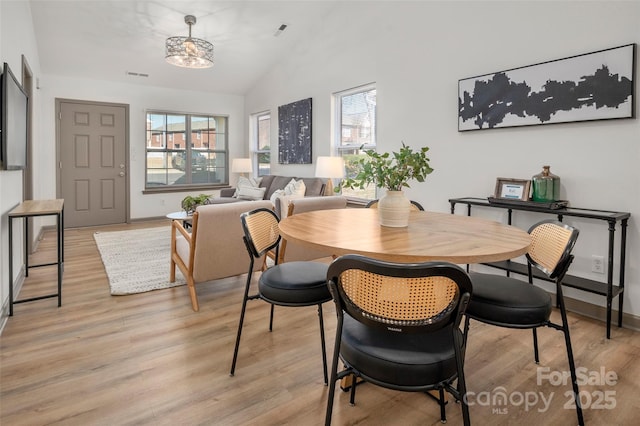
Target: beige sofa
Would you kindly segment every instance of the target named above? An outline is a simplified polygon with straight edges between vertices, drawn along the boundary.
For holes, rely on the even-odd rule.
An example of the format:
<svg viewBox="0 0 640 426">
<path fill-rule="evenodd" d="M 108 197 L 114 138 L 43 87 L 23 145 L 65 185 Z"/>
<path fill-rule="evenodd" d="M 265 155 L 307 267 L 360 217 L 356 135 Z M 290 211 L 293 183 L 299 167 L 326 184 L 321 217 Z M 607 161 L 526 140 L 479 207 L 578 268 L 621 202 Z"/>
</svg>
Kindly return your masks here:
<svg viewBox="0 0 640 426">
<path fill-rule="evenodd" d="M 247 251 L 242 238 L 243 234 L 240 221 L 240 213 L 263 207 L 271 209 L 273 204 L 268 200 L 260 201 L 240 201 L 228 204 L 199 206 L 193 216 L 191 232 L 186 231 L 181 221 L 173 220 L 171 230 L 171 248 L 170 281 L 175 282 L 175 268 L 178 267 L 186 279 L 194 312 L 199 310 L 195 284 L 243 274 L 248 272 L 249 262 Z M 261 262 L 256 262 L 257 270 L 262 266 Z"/>
</svg>

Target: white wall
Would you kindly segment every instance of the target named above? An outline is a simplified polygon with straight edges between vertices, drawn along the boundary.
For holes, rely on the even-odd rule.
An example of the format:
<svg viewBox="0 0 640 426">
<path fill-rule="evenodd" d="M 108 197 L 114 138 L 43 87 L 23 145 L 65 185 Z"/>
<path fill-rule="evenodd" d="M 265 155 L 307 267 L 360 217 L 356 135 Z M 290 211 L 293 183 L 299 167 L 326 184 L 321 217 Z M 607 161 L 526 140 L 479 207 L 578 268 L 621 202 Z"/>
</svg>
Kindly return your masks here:
<svg viewBox="0 0 640 426">
<path fill-rule="evenodd" d="M 422 184 L 414 183 L 407 194 L 430 210 L 449 212 L 448 198 L 470 196 L 484 197 L 493 194 L 496 177 L 531 178 L 546 163 L 562 180 L 561 197 L 569 200 L 573 206 L 630 212 L 624 311 L 640 316 L 640 271 L 635 260 L 640 249 L 640 232 L 636 223 L 640 213 L 640 196 L 637 187 L 640 182 L 640 123 L 638 119 L 550 125 L 458 133 L 457 128 L 457 83 L 460 79 L 627 44 L 640 42 L 640 2 L 343 2 L 331 17 L 324 17 L 314 42 L 298 46 L 289 59 L 280 63 L 246 95 L 245 107 L 247 114 L 269 109 L 276 123 L 277 106 L 308 97 L 313 97 L 313 155 L 328 155 L 330 151 L 331 93 L 375 81 L 378 89 L 378 143 L 380 151 L 396 150 L 402 141 L 412 146 L 429 146 L 434 173 Z M 591 273 L 591 254 L 607 256 L 607 224 L 602 222 L 580 221 L 567 218 L 566 222 L 576 225 L 581 231 L 572 273 L 604 281 L 606 276 Z M 274 173 L 313 176 L 315 165 L 271 165 Z M 603 305 L 605 298 L 567 289 L 568 296 Z M 517 213 L 515 224 L 526 228 L 540 217 Z M 504 221 L 504 216 L 495 210 L 483 214 Z M 277 126 L 272 126 L 272 139 L 277 140 Z M 277 160 L 277 147 L 271 157 Z"/>
<path fill-rule="evenodd" d="M 180 210 L 180 201 L 187 194 L 194 191 L 156 194 L 143 194 L 145 179 L 145 136 L 146 110 L 150 109 L 187 112 L 229 115 L 229 151 L 231 157 L 244 156 L 247 145 L 245 134 L 244 98 L 240 96 L 207 92 L 190 92 L 147 86 L 118 84 L 104 81 L 85 80 L 60 76 L 46 75 L 41 78 L 40 82 L 43 101 L 43 125 L 45 137 L 43 157 L 55 159 L 55 98 L 62 98 L 79 100 L 128 104 L 130 117 L 130 166 L 129 170 L 130 186 L 130 205 L 131 219 L 136 219 L 162 216 L 167 213 Z M 51 178 L 43 183 L 45 192 L 51 197 L 55 197 L 55 161 L 48 161 L 43 167 Z M 215 191 L 204 191 L 209 194 Z"/>
<path fill-rule="evenodd" d="M 15 2 L 0 1 L 0 64 L 7 62 L 17 79 L 21 82 L 22 62 L 22 55 L 24 55 L 33 73 L 37 75 L 40 68 L 35 37 L 31 22 L 31 16 L 30 3 L 25 1 Z M 0 311 L 8 306 L 9 277 L 8 272 L 8 222 L 7 213 L 22 201 L 23 187 L 23 171 L 0 171 Z M 23 263 L 22 255 L 21 224 L 19 220 L 14 222 L 14 260 L 13 264 L 14 280 L 20 275 L 20 268 Z M 38 121 L 34 119 L 33 128 L 33 139 L 37 147 L 40 133 Z M 39 97 L 36 92 L 30 100 L 37 110 L 39 103 Z M 0 330 L 3 322 L 1 318 L 6 314 L 3 310 L 0 314 Z M 36 170 L 33 178 L 37 182 L 39 176 Z M 34 165 L 37 171 L 37 160 Z M 36 191 L 34 198 L 38 195 Z"/>
</svg>

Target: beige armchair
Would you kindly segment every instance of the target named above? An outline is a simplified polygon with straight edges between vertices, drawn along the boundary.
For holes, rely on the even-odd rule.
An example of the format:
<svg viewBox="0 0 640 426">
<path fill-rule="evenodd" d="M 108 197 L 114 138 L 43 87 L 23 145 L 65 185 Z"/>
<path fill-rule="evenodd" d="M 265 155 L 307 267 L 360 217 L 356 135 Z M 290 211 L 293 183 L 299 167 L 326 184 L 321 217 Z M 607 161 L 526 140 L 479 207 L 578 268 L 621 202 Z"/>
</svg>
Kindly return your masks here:
<svg viewBox="0 0 640 426">
<path fill-rule="evenodd" d="M 347 199 L 343 196 L 323 196 L 319 197 L 308 197 L 289 200 L 287 216 L 317 210 L 339 209 L 346 208 L 347 204 Z M 302 261 L 313 260 L 334 255 L 332 253 L 307 247 L 293 241 L 289 242 L 283 239 L 279 251 L 279 263 L 293 261 Z"/>
<path fill-rule="evenodd" d="M 171 248 L 170 281 L 175 282 L 175 269 L 177 265 L 187 282 L 193 310 L 198 311 L 199 307 L 195 288 L 195 284 L 247 273 L 246 249 L 242 238 L 243 234 L 240 221 L 240 214 L 262 207 L 272 209 L 273 205 L 269 200 L 261 201 L 246 201 L 227 204 L 209 205 L 199 206 L 193 216 L 191 232 L 187 231 L 179 220 L 173 220 L 171 230 Z"/>
</svg>

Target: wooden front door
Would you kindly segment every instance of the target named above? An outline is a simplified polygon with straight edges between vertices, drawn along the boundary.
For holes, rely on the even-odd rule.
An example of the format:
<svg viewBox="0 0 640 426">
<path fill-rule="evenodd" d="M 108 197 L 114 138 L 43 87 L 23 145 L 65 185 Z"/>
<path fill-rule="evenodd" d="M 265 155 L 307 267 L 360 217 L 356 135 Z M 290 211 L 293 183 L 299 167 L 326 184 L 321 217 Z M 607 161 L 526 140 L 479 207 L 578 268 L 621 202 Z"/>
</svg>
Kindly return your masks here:
<svg viewBox="0 0 640 426">
<path fill-rule="evenodd" d="M 123 223 L 127 222 L 128 194 L 128 180 L 127 176 L 128 156 L 128 106 L 119 104 L 111 104 L 77 101 L 57 100 L 59 126 L 58 141 L 60 156 L 59 166 L 60 198 L 65 199 L 65 227 L 79 227 Z"/>
</svg>

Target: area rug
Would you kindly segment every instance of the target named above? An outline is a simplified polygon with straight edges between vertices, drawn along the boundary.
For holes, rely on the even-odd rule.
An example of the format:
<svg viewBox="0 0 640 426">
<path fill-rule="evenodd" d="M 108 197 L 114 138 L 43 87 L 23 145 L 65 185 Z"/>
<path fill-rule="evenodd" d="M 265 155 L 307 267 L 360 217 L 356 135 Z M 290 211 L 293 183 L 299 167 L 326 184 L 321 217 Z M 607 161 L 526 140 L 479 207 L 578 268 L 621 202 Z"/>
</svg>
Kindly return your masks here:
<svg viewBox="0 0 640 426">
<path fill-rule="evenodd" d="M 109 280 L 112 295 L 121 295 L 134 294 L 183 285 L 187 283 L 177 267 L 175 283 L 169 283 L 171 231 L 169 226 L 151 228 L 123 231 L 99 232 L 94 233 L 94 238 L 96 242 Z"/>
</svg>

